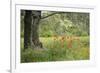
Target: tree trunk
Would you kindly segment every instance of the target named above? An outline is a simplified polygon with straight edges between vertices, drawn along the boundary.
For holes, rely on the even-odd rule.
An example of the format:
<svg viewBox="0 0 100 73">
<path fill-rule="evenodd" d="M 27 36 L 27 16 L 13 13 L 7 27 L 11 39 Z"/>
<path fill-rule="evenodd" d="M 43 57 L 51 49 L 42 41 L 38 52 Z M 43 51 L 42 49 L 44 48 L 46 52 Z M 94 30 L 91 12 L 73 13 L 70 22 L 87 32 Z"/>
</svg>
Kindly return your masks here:
<svg viewBox="0 0 100 73">
<path fill-rule="evenodd" d="M 24 24 L 24 49 L 28 49 L 26 48 L 31 47 L 33 49 L 37 48 L 35 47 L 43 48 L 42 44 L 39 40 L 39 33 L 38 32 L 39 28 L 39 24 L 41 17 L 41 11 L 37 11 L 25 10 Z"/>
<path fill-rule="evenodd" d="M 31 32 L 31 46 L 33 49 L 37 47 L 39 48 L 43 48 L 42 44 L 39 39 L 39 30 L 38 32 L 39 28 L 39 24 L 41 17 L 41 11 L 32 11 L 32 19 Z"/>
<path fill-rule="evenodd" d="M 32 11 L 28 10 L 25 10 L 24 23 L 24 49 L 26 49 L 30 46 L 31 42 L 30 43 L 31 31 L 32 19 Z"/>
</svg>

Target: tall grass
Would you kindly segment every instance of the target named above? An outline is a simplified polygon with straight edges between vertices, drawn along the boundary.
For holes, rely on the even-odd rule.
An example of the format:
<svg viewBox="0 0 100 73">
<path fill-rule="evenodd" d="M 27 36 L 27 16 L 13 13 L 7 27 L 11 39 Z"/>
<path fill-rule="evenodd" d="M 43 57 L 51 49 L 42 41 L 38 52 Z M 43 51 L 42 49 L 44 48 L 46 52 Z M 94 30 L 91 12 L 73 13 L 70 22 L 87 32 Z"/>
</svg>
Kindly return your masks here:
<svg viewBox="0 0 100 73">
<path fill-rule="evenodd" d="M 27 62 L 38 62 L 53 61 L 61 61 L 76 60 L 85 60 L 89 59 L 89 37 L 79 37 L 76 39 L 71 38 L 67 38 L 61 39 L 63 37 L 58 38 L 50 37 L 41 37 L 40 40 L 43 44 L 44 49 L 34 49 L 34 50 L 30 48 L 24 51 L 23 48 L 24 50 L 23 43 L 23 39 L 21 39 L 21 61 L 22 63 Z"/>
</svg>

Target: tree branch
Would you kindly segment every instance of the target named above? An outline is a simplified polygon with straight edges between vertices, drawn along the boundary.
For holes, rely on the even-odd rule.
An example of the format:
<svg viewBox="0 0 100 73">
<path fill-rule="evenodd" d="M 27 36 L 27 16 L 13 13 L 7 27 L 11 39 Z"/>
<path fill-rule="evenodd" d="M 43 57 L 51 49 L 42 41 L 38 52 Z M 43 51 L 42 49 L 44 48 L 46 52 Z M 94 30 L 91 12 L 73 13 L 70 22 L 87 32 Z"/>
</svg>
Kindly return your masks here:
<svg viewBox="0 0 100 73">
<path fill-rule="evenodd" d="M 40 18 L 43 19 L 44 19 L 54 15 L 58 13 L 59 12 L 54 12 L 56 13 L 53 13 L 43 17 Z"/>
</svg>

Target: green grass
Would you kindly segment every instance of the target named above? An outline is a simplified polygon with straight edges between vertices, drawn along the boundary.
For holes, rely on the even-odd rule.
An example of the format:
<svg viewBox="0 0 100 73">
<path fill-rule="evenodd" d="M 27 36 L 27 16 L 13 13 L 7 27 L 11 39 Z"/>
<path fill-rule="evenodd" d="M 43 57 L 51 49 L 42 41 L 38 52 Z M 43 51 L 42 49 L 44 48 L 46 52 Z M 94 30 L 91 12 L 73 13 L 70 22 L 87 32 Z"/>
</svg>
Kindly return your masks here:
<svg viewBox="0 0 100 73">
<path fill-rule="evenodd" d="M 36 49 L 34 50 L 30 48 L 24 51 L 23 48 L 24 50 L 23 43 L 23 39 L 21 39 L 21 61 L 22 63 L 27 62 L 39 62 L 54 61 L 62 61 L 77 60 L 88 60 L 89 58 L 89 37 L 78 37 L 78 39 L 72 39 L 71 37 L 72 42 L 71 43 L 71 47 L 68 47 L 69 42 L 70 43 L 69 39 L 65 39 L 64 38 L 63 43 L 60 38 L 58 38 L 54 40 L 54 38 L 52 37 L 41 37 L 40 40 L 43 44 L 44 48 L 45 49 Z"/>
</svg>

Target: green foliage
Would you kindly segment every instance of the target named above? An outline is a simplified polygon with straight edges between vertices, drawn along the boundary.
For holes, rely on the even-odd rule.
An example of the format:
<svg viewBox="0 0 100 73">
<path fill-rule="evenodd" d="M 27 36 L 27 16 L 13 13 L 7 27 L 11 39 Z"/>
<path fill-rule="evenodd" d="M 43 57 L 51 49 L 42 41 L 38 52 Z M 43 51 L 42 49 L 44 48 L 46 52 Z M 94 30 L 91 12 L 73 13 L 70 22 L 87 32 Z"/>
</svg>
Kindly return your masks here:
<svg viewBox="0 0 100 73">
<path fill-rule="evenodd" d="M 41 20 L 39 28 L 39 31 L 40 37 L 49 37 L 53 35 L 55 35 L 55 34 L 60 36 L 61 35 L 65 35 L 70 36 L 68 35 L 81 36 L 88 36 L 89 34 L 89 14 L 87 13 L 82 13 L 68 12 L 60 12 L 54 15 L 49 17 L 42 20 L 41 18 Z M 47 11 L 43 12 L 43 16 L 42 14 L 43 17 L 53 13 L 54 12 L 50 12 Z"/>
<path fill-rule="evenodd" d="M 41 36 L 41 37 L 50 37 L 50 36 L 53 36 L 53 32 L 52 31 L 48 30 L 45 33 L 43 29 L 42 32 L 40 32 L 39 36 Z M 43 33 L 42 33 L 43 32 Z"/>
<path fill-rule="evenodd" d="M 80 38 L 81 44 L 83 47 L 85 47 L 83 46 L 89 47 L 90 42 L 89 37 L 82 37 Z"/>
<path fill-rule="evenodd" d="M 71 35 L 78 36 L 88 36 L 88 33 L 87 32 L 82 30 L 78 27 L 75 25 L 71 25 L 73 26 L 69 26 L 67 30 L 69 30 L 67 31 L 71 33 Z"/>
</svg>

